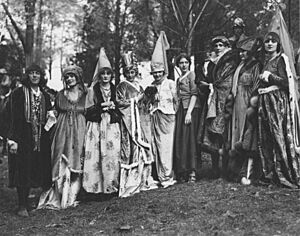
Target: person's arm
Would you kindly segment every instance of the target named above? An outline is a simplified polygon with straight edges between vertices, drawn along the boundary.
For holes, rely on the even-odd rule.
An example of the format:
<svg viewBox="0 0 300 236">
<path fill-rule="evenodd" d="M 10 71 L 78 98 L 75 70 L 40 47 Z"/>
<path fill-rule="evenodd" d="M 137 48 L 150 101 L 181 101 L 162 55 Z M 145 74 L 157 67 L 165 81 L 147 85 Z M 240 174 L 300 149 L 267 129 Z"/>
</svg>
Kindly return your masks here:
<svg viewBox="0 0 300 236">
<path fill-rule="evenodd" d="M 261 69 L 261 65 L 258 63 L 254 65 L 251 72 L 252 76 L 252 80 L 250 92 L 251 96 L 256 95 L 257 93 L 257 91 L 260 85 L 260 82 L 259 77 Z"/>
<path fill-rule="evenodd" d="M 270 85 L 275 85 L 279 86 L 283 88 L 288 88 L 288 78 L 286 70 L 286 65 L 283 58 L 282 57 L 278 60 L 277 69 L 277 74 L 275 74 L 267 70 L 262 73 L 260 77 L 262 80 L 266 82 Z"/>
<path fill-rule="evenodd" d="M 197 96 L 193 95 L 190 100 L 189 105 L 185 118 L 185 124 L 190 124 L 192 122 L 191 117 L 192 112 L 194 108 L 197 98 Z"/>
<path fill-rule="evenodd" d="M 19 138 L 18 130 L 20 130 L 19 126 L 20 122 L 19 120 L 23 114 L 18 114 L 18 116 L 16 116 L 16 110 L 20 105 L 17 99 L 19 99 L 23 100 L 24 98 L 21 93 L 22 89 L 18 89 L 10 95 L 9 101 L 7 103 L 5 108 L 6 116 L 9 126 L 7 134 L 7 138 L 8 148 L 10 153 L 15 154 L 17 153 Z M 23 111 L 21 108 L 21 112 Z"/>
<path fill-rule="evenodd" d="M 126 108 L 130 106 L 130 99 L 127 99 L 126 96 L 126 85 L 125 87 L 122 83 L 117 86 L 116 97 L 116 101 L 118 105 L 119 108 Z"/>
<path fill-rule="evenodd" d="M 178 97 L 177 93 L 176 86 L 175 82 L 171 80 L 169 85 L 170 87 L 171 92 L 173 99 L 173 108 L 176 113 L 178 109 Z"/>
<path fill-rule="evenodd" d="M 192 71 L 190 75 L 189 76 L 189 80 L 190 92 L 191 96 L 187 112 L 185 118 L 185 124 L 190 124 L 192 122 L 191 117 L 192 112 L 195 106 L 197 100 L 198 92 L 197 87 L 195 83 L 195 73 L 193 72 Z"/>
</svg>

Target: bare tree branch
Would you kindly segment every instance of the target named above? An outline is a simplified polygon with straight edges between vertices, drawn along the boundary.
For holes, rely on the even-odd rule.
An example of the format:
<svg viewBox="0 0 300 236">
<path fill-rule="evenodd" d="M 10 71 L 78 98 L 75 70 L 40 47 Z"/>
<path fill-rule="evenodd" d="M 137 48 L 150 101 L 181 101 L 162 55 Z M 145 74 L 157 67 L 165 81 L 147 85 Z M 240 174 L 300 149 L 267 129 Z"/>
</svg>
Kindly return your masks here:
<svg viewBox="0 0 300 236">
<path fill-rule="evenodd" d="M 17 25 L 17 23 L 16 23 L 8 9 L 7 5 L 4 3 L 1 4 L 6 14 L 9 18 L 11 22 L 11 23 L 13 26 L 22 44 L 23 49 L 25 52 L 26 45 L 24 37 L 20 29 Z"/>
</svg>

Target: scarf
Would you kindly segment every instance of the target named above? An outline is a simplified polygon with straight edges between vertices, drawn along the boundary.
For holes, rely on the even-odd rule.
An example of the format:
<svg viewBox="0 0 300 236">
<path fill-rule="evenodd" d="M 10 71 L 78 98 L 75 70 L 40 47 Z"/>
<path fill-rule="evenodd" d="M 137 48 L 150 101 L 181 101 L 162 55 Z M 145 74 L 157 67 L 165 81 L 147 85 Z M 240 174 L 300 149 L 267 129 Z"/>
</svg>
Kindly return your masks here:
<svg viewBox="0 0 300 236">
<path fill-rule="evenodd" d="M 242 60 L 241 62 L 238 66 L 235 72 L 233 77 L 232 88 L 232 93 L 235 99 L 237 91 L 237 87 L 239 75 L 241 70 L 244 65 L 244 63 Z"/>
<path fill-rule="evenodd" d="M 30 89 L 24 86 L 23 90 L 25 97 L 24 109 L 26 122 L 31 124 L 32 131 L 33 147 L 33 151 L 35 151 L 39 152 L 40 150 L 40 144 L 42 127 L 46 122 L 46 106 L 45 97 L 42 92 L 36 95 L 32 92 L 31 93 Z"/>
</svg>

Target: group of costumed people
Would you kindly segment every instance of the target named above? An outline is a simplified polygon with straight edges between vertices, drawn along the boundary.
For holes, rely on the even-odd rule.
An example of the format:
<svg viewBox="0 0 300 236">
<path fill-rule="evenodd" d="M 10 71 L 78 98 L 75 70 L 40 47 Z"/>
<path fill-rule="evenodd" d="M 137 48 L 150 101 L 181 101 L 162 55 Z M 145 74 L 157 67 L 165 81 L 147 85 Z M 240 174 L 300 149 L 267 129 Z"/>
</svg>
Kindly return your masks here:
<svg viewBox="0 0 300 236">
<path fill-rule="evenodd" d="M 300 188 L 300 180 L 299 107 L 297 97 L 297 88 L 289 60 L 282 51 L 280 36 L 274 32 L 269 32 L 262 38 L 244 36 L 234 39 L 234 44 L 224 36 L 214 37 L 211 41 L 211 46 L 214 56 L 207 61 L 204 72 L 198 77 L 190 70 L 191 60 L 185 52 L 177 56 L 175 63 L 181 72 L 176 81 L 168 79 L 168 69 L 166 53 L 169 46 L 165 33 L 161 32 L 155 47 L 151 61 L 151 74 L 154 80 L 146 89 L 141 86 L 137 60 L 132 52 L 125 53 L 123 57 L 124 64 L 123 73 L 125 78 L 118 85 L 114 85 L 114 72 L 104 50 L 100 50 L 99 58 L 91 85 L 86 89 L 83 80 L 83 70 L 75 65 L 65 68 L 62 75 L 64 87 L 57 95 L 53 107 L 43 87 L 45 83 L 44 73 L 38 65 L 32 65 L 27 68 L 23 86 L 14 90 L 7 101 L 2 118 L 7 121 L 8 127 L 5 131 L 1 130 L 1 136 L 7 137 L 9 149 L 9 186 L 17 188 L 19 206 L 17 214 L 21 216 L 29 216 L 28 196 L 31 188 L 41 187 L 42 191 L 37 208 L 62 209 L 78 205 L 77 197 L 80 191 L 95 194 L 116 194 L 120 197 L 127 197 L 139 192 L 161 187 L 166 188 L 178 182 L 195 182 L 201 168 L 201 151 L 211 154 L 213 178 L 223 177 L 230 180 L 240 181 L 245 185 L 256 183 L 274 184 L 291 188 Z"/>
</svg>

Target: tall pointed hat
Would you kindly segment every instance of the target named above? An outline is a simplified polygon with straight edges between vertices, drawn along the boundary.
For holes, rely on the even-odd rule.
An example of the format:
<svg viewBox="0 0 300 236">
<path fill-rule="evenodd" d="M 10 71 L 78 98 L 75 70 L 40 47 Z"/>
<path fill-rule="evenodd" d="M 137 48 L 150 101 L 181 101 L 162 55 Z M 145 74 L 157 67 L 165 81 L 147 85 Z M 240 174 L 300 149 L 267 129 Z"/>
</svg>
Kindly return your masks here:
<svg viewBox="0 0 300 236">
<path fill-rule="evenodd" d="M 124 71 L 130 71 L 131 69 L 138 70 L 138 64 L 135 54 L 131 51 L 127 52 L 122 55 L 122 62 Z"/>
<path fill-rule="evenodd" d="M 161 31 L 154 50 L 151 61 L 151 73 L 160 71 L 164 71 L 166 75 L 167 73 L 168 75 L 168 67 L 166 50 L 167 50 L 170 48 L 166 35 L 164 31 Z"/>
<path fill-rule="evenodd" d="M 94 72 L 92 85 L 96 83 L 98 74 L 99 74 L 99 72 L 105 68 L 108 68 L 112 70 L 112 68 L 107 56 L 103 47 L 101 48 L 100 49 L 98 61 L 96 65 L 95 71 Z"/>
</svg>

